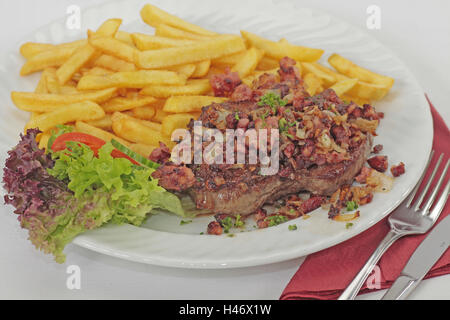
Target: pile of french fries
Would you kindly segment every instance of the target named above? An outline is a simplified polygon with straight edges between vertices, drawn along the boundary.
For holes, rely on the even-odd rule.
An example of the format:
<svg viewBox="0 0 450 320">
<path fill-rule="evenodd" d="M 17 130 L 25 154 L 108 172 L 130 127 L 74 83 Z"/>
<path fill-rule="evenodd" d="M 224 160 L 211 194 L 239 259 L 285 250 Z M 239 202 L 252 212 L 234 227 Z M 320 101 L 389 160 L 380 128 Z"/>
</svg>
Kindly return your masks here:
<svg viewBox="0 0 450 320">
<path fill-rule="evenodd" d="M 24 43 L 19 50 L 26 60 L 21 70 L 23 76 L 42 71 L 41 78 L 34 92 L 12 92 L 12 100 L 19 109 L 31 112 L 31 117 L 25 128 L 39 128 L 43 133 L 38 136 L 40 147 L 45 148 L 52 133 L 58 124 L 74 125 L 75 131 L 94 135 L 106 141 L 115 139 L 146 157 L 162 142 L 170 147 L 174 145 L 170 138 L 174 129 L 185 128 L 191 119 L 197 118 L 203 106 L 227 100 L 213 95 L 209 80 L 211 75 L 224 72 L 227 68 L 238 73 L 244 83 L 249 85 L 263 73 L 277 74 L 280 59 L 286 56 L 296 60 L 309 94 L 313 95 L 332 87 L 340 97 L 361 104 L 382 99 L 392 87 L 394 80 L 367 70 L 336 54 L 327 59 L 334 70 L 316 62 L 323 56 L 324 50 L 293 45 L 285 39 L 276 42 L 265 39 L 246 31 L 241 31 L 241 36 L 217 34 L 185 21 L 151 5 L 145 5 L 141 12 L 142 21 L 155 28 L 154 35 L 120 31 L 121 19 L 108 19 L 95 31 L 88 30 L 86 39 L 58 45 L 35 43 Z"/>
</svg>

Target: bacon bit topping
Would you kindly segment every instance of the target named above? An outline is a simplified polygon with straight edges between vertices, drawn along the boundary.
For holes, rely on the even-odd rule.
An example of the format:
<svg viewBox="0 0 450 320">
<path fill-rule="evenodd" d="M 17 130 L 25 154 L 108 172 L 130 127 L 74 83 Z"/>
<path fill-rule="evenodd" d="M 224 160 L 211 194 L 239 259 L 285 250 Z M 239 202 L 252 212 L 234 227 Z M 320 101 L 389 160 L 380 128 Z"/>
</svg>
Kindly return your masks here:
<svg viewBox="0 0 450 320">
<path fill-rule="evenodd" d="M 222 235 L 223 233 L 223 228 L 220 224 L 220 223 L 216 221 L 213 221 L 209 223 L 207 229 L 207 234 L 212 235 Z"/>
<path fill-rule="evenodd" d="M 377 146 L 376 144 L 373 148 L 372 153 L 376 154 L 380 153 L 383 149 L 383 145 L 379 144 Z"/>
<path fill-rule="evenodd" d="M 233 93 L 236 88 L 241 84 L 241 80 L 237 72 L 231 72 L 228 68 L 224 74 L 215 74 L 211 76 L 210 83 L 214 93 L 216 97 L 230 97 Z"/>
<path fill-rule="evenodd" d="M 280 60 L 280 68 L 278 72 L 279 73 L 281 82 L 288 81 L 288 82 L 292 82 L 296 84 L 300 82 L 301 76 L 299 70 L 295 65 L 296 65 L 296 61 L 288 57 L 284 57 L 284 58 Z"/>
<path fill-rule="evenodd" d="M 367 160 L 368 164 L 374 169 L 380 172 L 384 172 L 387 170 L 388 166 L 388 160 L 387 156 L 376 156 Z"/>
<path fill-rule="evenodd" d="M 363 167 L 359 175 L 355 177 L 355 179 L 357 182 L 362 184 L 367 182 L 366 181 L 367 178 L 370 174 L 372 169 L 371 169 L 367 167 Z"/>
<path fill-rule="evenodd" d="M 390 170 L 391 170 L 392 175 L 395 177 L 397 177 L 405 173 L 405 164 L 402 162 L 400 162 L 400 164 L 392 166 Z"/>
<path fill-rule="evenodd" d="M 245 84 L 241 84 L 235 89 L 231 96 L 231 100 L 237 102 L 248 101 L 253 99 L 253 90 Z"/>
<path fill-rule="evenodd" d="M 184 166 L 167 165 L 163 165 L 156 170 L 152 175 L 152 177 L 159 180 L 159 185 L 165 189 L 175 191 L 180 191 L 187 190 L 195 184 L 196 180 L 194 174 L 191 169 Z"/>
<path fill-rule="evenodd" d="M 171 155 L 171 153 L 169 149 L 164 143 L 160 142 L 160 147 L 153 150 L 150 156 L 149 155 L 149 159 L 160 164 L 164 164 L 165 163 L 170 159 Z"/>
</svg>

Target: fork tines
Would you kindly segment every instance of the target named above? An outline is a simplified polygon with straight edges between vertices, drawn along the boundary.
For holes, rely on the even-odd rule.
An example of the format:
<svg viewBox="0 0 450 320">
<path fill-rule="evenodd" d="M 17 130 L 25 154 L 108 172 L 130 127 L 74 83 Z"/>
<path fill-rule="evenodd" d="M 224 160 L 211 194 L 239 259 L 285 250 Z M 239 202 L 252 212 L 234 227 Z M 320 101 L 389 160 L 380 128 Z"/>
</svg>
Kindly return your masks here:
<svg viewBox="0 0 450 320">
<path fill-rule="evenodd" d="M 438 171 L 442 161 L 444 157 L 444 154 L 441 154 L 428 180 L 415 204 L 414 209 L 416 212 L 420 210 L 423 215 L 428 215 L 431 207 L 438 193 L 440 188 L 443 183 L 447 173 L 450 163 L 450 158 L 447 162 L 440 176 L 427 201 L 423 207 L 421 206 L 432 184 Z M 417 192 L 420 188 L 425 177 L 435 152 L 433 150 L 430 155 L 425 169 L 419 181 L 410 196 L 406 206 L 409 208 L 411 207 Z M 442 207 L 441 209 L 436 211 L 431 214 L 435 215 L 439 215 L 445 204 L 450 190 L 450 181 L 448 181 L 445 187 L 442 192 L 442 195 L 438 201 L 436 207 Z"/>
</svg>

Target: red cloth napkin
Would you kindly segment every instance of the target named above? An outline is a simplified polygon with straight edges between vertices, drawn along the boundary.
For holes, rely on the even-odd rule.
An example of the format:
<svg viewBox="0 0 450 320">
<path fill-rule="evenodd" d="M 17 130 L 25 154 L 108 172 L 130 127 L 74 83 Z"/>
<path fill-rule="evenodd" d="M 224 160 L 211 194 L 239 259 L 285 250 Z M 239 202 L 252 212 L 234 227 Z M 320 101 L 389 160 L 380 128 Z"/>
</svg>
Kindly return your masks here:
<svg viewBox="0 0 450 320">
<path fill-rule="evenodd" d="M 283 300 L 312 299 L 337 299 L 365 263 L 389 230 L 388 221 L 384 219 L 376 225 L 355 237 L 341 244 L 308 256 L 291 280 L 280 297 Z M 397 241 L 383 256 L 378 264 L 380 271 L 380 289 L 388 288 L 394 282 L 417 247 L 427 235 L 405 237 Z M 436 156 L 445 153 L 444 164 L 450 152 L 450 132 L 442 118 L 429 101 L 434 123 L 434 135 L 433 148 L 435 152 L 435 156 L 429 168 L 433 168 L 437 160 Z M 428 273 L 425 279 L 450 273 L 450 250 L 447 251 Z M 450 213 L 450 200 L 446 205 L 437 224 Z M 365 284 L 359 294 L 374 291 Z"/>
</svg>

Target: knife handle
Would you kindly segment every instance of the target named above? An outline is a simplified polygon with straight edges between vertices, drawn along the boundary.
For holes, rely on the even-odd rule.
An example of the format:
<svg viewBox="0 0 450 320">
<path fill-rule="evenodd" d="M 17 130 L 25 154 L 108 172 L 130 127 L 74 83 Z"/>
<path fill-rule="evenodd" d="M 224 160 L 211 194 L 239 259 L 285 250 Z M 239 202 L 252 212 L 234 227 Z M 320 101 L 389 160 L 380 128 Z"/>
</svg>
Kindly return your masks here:
<svg viewBox="0 0 450 320">
<path fill-rule="evenodd" d="M 392 285 L 391 287 L 385 294 L 382 298 L 382 300 L 402 300 L 406 299 L 409 295 L 417 286 L 420 283 L 421 279 L 415 279 L 407 275 L 400 275 Z"/>
</svg>

